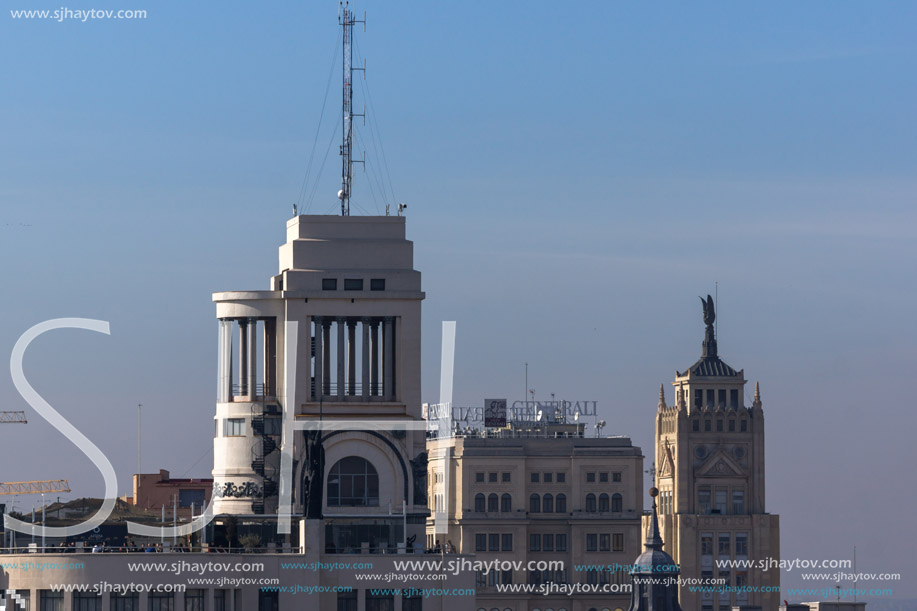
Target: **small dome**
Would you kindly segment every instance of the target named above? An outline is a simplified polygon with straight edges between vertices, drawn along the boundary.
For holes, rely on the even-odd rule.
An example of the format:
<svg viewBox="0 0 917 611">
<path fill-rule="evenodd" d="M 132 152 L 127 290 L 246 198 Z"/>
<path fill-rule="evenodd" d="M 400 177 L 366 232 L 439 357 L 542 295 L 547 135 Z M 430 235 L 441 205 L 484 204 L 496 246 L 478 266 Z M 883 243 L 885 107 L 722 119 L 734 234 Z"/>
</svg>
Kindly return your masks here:
<svg viewBox="0 0 917 611">
<path fill-rule="evenodd" d="M 647 549 L 633 562 L 641 570 L 634 570 L 631 574 L 650 573 L 670 573 L 677 574 L 678 570 L 674 568 L 676 563 L 670 555 L 661 549 Z"/>
</svg>

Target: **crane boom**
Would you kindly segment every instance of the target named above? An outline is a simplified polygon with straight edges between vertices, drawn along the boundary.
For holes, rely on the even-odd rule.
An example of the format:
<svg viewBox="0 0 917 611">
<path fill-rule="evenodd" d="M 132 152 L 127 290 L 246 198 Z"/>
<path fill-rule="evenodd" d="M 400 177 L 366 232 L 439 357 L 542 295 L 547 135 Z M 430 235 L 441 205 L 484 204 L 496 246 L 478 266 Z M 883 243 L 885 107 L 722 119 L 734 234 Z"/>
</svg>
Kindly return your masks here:
<svg viewBox="0 0 917 611">
<path fill-rule="evenodd" d="M 36 494 L 47 493 L 70 492 L 68 480 L 63 479 L 59 480 L 51 480 L 16 482 L 6 482 L 0 483 L 0 495 Z"/>
</svg>

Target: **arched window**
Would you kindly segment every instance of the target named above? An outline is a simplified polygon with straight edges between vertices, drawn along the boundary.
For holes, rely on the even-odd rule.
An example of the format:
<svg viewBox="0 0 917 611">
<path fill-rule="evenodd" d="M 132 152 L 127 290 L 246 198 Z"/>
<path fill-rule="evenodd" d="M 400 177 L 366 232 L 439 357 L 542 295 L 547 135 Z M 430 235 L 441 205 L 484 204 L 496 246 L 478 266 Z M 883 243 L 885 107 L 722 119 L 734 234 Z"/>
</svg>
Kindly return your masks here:
<svg viewBox="0 0 917 611">
<path fill-rule="evenodd" d="M 329 473 L 327 488 L 327 498 L 328 506 L 336 507 L 379 506 L 379 486 L 378 475 L 374 467 L 366 460 L 357 456 L 350 456 L 342 459 L 333 466 Z"/>
<path fill-rule="evenodd" d="M 540 497 L 536 494 L 532 494 L 530 497 L 530 512 L 535 513 L 540 512 Z"/>
<path fill-rule="evenodd" d="M 612 496 L 611 509 L 612 512 L 623 512 L 623 499 L 621 494 L 616 493 Z"/>
<path fill-rule="evenodd" d="M 485 512 L 485 497 L 483 493 L 478 493 L 475 497 L 475 513 L 481 513 Z"/>
<path fill-rule="evenodd" d="M 501 498 L 501 504 L 500 511 L 507 513 L 512 511 L 512 497 L 508 494 L 503 494 Z"/>
<path fill-rule="evenodd" d="M 565 494 L 558 494 L 556 498 L 555 508 L 558 513 L 566 513 L 567 511 L 566 498 Z"/>
<path fill-rule="evenodd" d="M 596 496 L 590 492 L 586 497 L 586 509 L 585 507 L 586 512 L 596 512 Z"/>
<path fill-rule="evenodd" d="M 499 504 L 498 500 L 498 496 L 494 493 L 493 493 L 488 496 L 487 505 L 487 512 L 497 512 Z"/>
<path fill-rule="evenodd" d="M 552 494 L 544 494 L 542 501 L 542 508 L 543 512 L 548 513 L 553 513 L 554 509 L 554 500 Z"/>
<path fill-rule="evenodd" d="M 599 497 L 599 501 L 598 508 L 599 512 L 608 512 L 610 508 L 609 501 L 609 496 L 603 492 Z"/>
</svg>

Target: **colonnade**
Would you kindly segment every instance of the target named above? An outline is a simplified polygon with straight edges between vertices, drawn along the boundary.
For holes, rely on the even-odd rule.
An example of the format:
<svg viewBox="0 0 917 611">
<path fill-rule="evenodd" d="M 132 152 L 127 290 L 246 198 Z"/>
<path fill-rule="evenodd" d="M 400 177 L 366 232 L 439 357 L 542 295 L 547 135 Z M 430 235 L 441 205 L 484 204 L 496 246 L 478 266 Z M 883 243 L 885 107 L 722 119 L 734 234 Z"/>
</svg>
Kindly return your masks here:
<svg viewBox="0 0 917 611">
<path fill-rule="evenodd" d="M 313 316 L 313 338 L 314 374 L 311 392 L 312 400 L 323 398 L 342 401 L 351 396 L 366 401 L 374 397 L 390 401 L 395 400 L 395 353 L 394 346 L 395 318 Z M 358 326 L 362 345 L 359 372 L 360 378 L 358 383 L 357 348 Z M 336 363 L 331 363 L 332 327 L 335 327 Z"/>
<path fill-rule="evenodd" d="M 274 396 L 276 385 L 276 318 L 224 318 L 219 320 L 218 353 L 218 402 L 229 402 L 234 396 L 253 397 Z M 260 335 L 263 342 L 262 360 L 260 369 L 262 381 L 259 385 L 258 340 Z M 234 338 L 237 338 L 238 352 L 238 372 L 233 371 L 233 357 Z M 259 334 L 259 321 L 263 323 Z"/>
</svg>

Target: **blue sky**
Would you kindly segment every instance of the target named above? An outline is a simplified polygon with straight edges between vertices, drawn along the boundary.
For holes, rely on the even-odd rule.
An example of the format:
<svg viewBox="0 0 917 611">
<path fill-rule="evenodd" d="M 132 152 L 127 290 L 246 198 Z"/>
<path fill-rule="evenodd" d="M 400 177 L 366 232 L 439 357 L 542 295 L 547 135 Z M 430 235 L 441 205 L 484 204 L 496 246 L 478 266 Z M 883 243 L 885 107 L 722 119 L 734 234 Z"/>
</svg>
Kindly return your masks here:
<svg viewBox="0 0 917 611">
<path fill-rule="evenodd" d="M 768 426 L 768 510 L 781 514 L 784 558 L 846 558 L 857 544 L 859 569 L 903 573 L 894 593 L 914 597 L 910 516 L 917 494 L 898 474 L 917 461 L 909 394 L 915 364 L 917 104 L 917 6 L 904 2 L 636 3 L 366 3 L 368 30 L 356 32 L 358 62 L 367 59 L 367 80 L 355 88 L 356 109 L 371 95 L 370 117 L 385 150 L 386 172 L 369 127 L 357 127 L 371 167 L 355 179 L 354 211 L 375 213 L 387 203 L 406 202 L 416 267 L 424 272 L 424 397 L 437 399 L 441 320 L 457 320 L 456 397 L 461 403 L 521 394 L 526 360 L 536 395 L 598 400 L 610 433 L 629 434 L 649 457 L 658 384 L 668 382 L 699 356 L 703 330 L 697 296 L 720 288 L 720 355 L 761 384 Z M 340 103 L 337 3 L 150 2 L 121 0 L 68 8 L 147 9 L 146 20 L 28 21 L 0 12 L 0 248 L 3 294 L 0 354 L 30 326 L 52 317 L 81 316 L 111 321 L 112 336 L 65 330 L 36 340 L 25 364 L 33 385 L 113 458 L 124 493 L 135 466 L 136 402 L 145 403 L 144 466 L 204 477 L 209 472 L 216 361 L 213 291 L 266 288 L 314 147 L 315 157 L 302 208 L 317 214 L 336 210 L 339 160 L 332 135 Z M 0 431 L 0 481 L 67 477 L 80 495 L 101 493 L 101 478 L 83 456 L 35 417 L 26 428 Z M 3 409 L 26 409 L 7 375 L 0 377 Z M 60 9 L 40 0 L 6 0 L 4 9 Z M 329 141 L 333 144 L 322 175 L 315 177 Z M 319 120 L 330 72 L 332 78 L 323 122 Z M 377 194 L 380 181 L 395 198 Z"/>
</svg>

